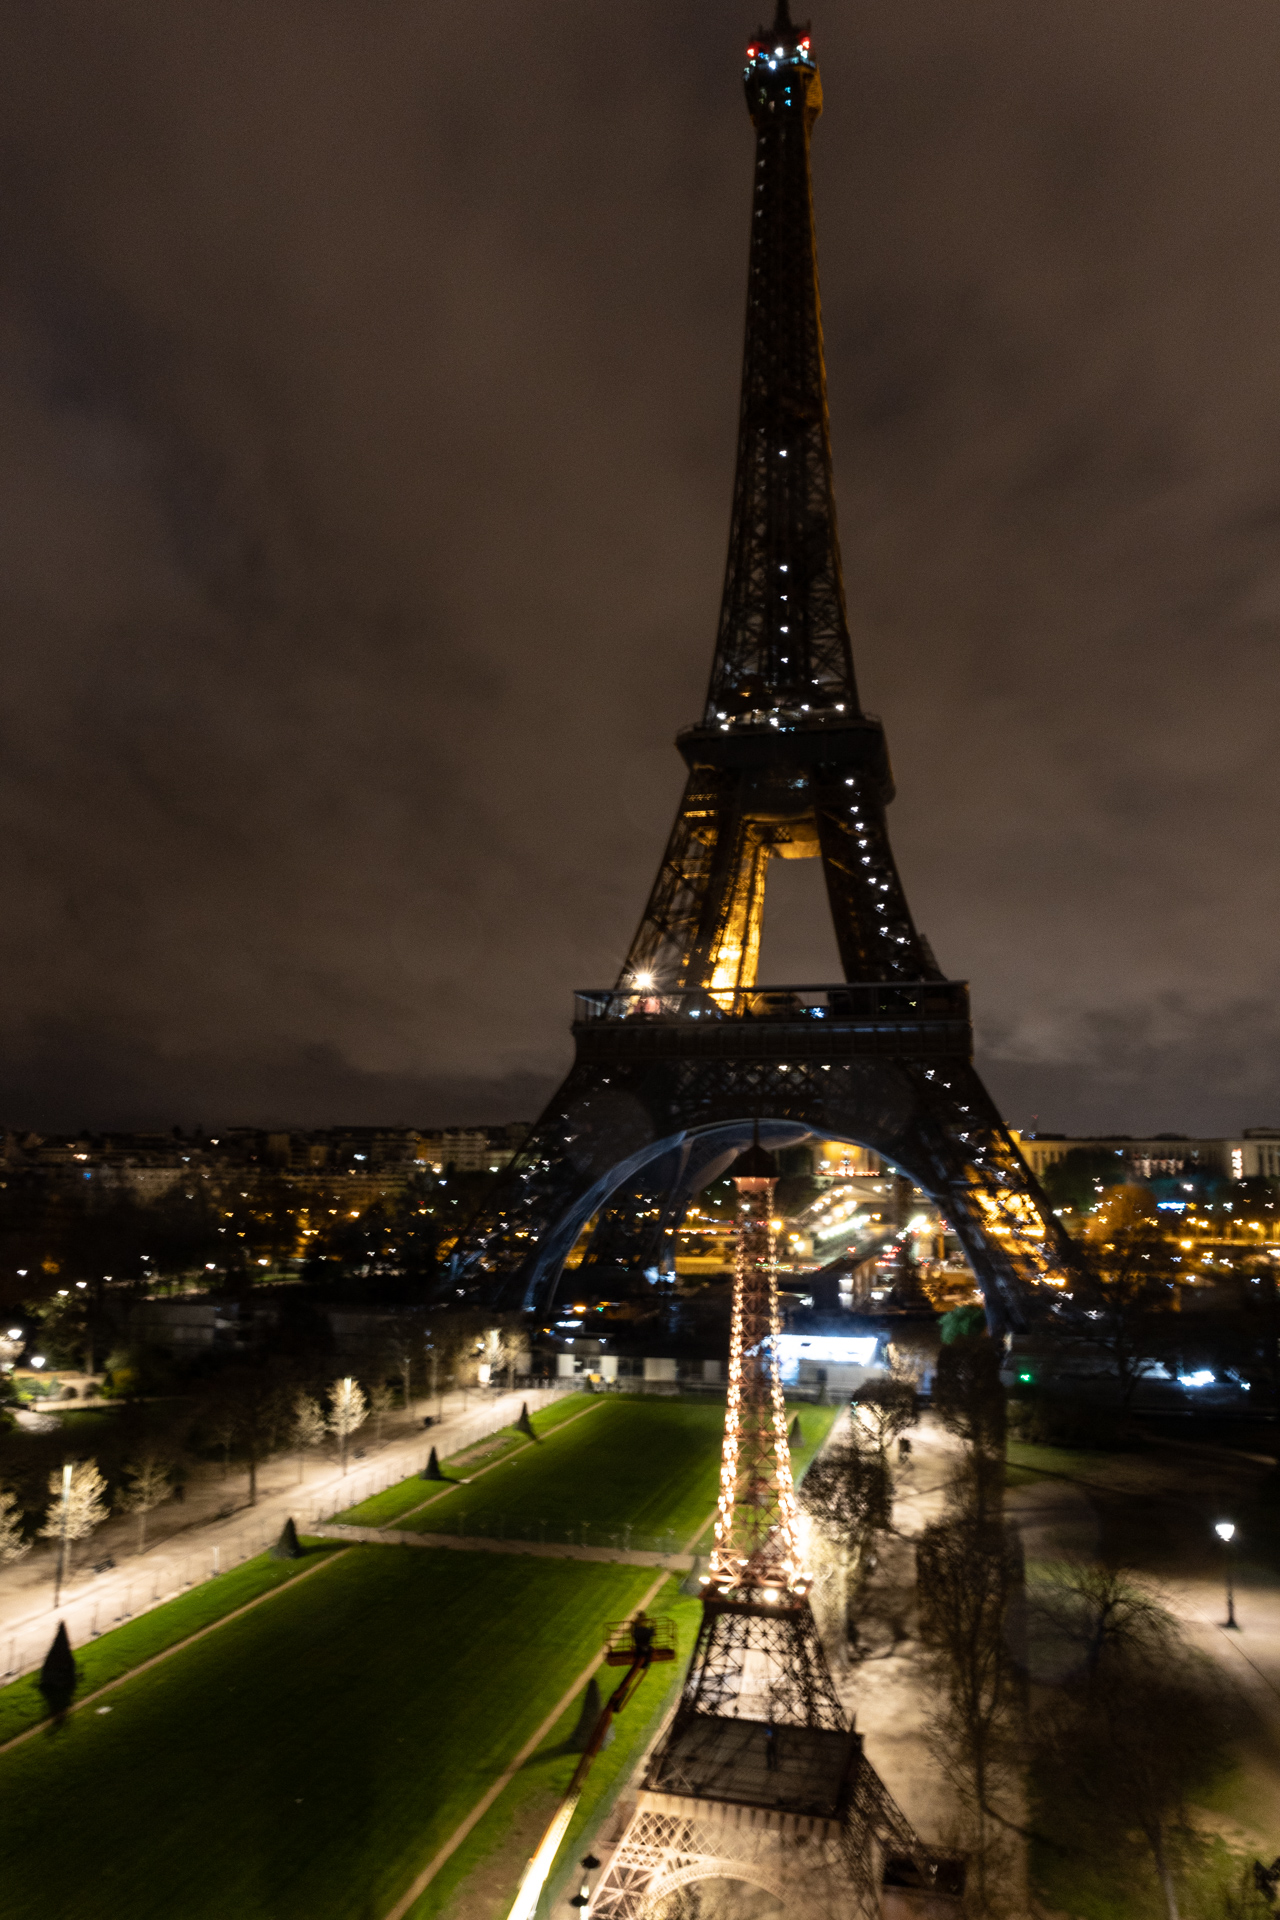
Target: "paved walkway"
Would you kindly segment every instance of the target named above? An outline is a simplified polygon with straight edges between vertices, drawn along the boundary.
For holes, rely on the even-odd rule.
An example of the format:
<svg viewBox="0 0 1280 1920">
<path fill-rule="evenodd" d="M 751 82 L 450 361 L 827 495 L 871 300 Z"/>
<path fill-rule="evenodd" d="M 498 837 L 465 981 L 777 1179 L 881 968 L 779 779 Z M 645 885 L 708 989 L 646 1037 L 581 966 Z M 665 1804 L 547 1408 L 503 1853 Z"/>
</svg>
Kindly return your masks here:
<svg viewBox="0 0 1280 1920">
<path fill-rule="evenodd" d="M 533 1412 L 562 1396 L 553 1388 L 486 1395 L 444 1395 L 444 1418 L 425 1431 L 418 1423 L 393 1433 L 374 1458 L 362 1461 L 344 1476 L 339 1466 L 326 1461 L 306 1484 L 298 1484 L 299 1455 L 276 1455 L 261 1468 L 258 1505 L 194 1521 L 140 1554 L 130 1548 L 136 1523 L 111 1522 L 79 1550 L 84 1561 L 110 1553 L 118 1563 L 108 1573 L 76 1572 L 56 1613 L 53 1608 L 53 1554 L 41 1547 L 0 1574 L 0 1680 L 30 1670 L 42 1661 L 59 1618 L 66 1622 L 73 1645 L 255 1555 L 274 1542 L 288 1517 L 302 1530 L 314 1531 L 318 1522 L 423 1469 L 433 1444 L 442 1456 L 455 1454 L 516 1419 L 525 1401 Z"/>
<path fill-rule="evenodd" d="M 526 1555 L 591 1562 L 662 1568 L 674 1572 L 691 1572 L 696 1560 L 691 1553 L 670 1553 L 508 1539 L 504 1540 L 477 1534 L 464 1536 L 357 1526 L 343 1523 L 320 1523 L 308 1529 L 311 1534 L 324 1538 L 355 1543 L 450 1549 L 460 1551 Z"/>
<path fill-rule="evenodd" d="M 1020 1528 L 1028 1561 L 1099 1557 L 1142 1574 L 1183 1627 L 1189 1641 L 1216 1666 L 1226 1683 L 1247 1702 L 1253 1720 L 1241 1743 L 1245 1790 L 1235 1795 L 1238 1816 L 1196 1815 L 1233 1843 L 1272 1857 L 1280 1846 L 1280 1579 L 1242 1544 L 1235 1575 L 1237 1630 L 1226 1628 L 1225 1563 L 1209 1537 L 1214 1516 L 1232 1511 L 1232 1498 L 1249 1505 L 1259 1468 L 1269 1470 L 1270 1460 L 1176 1443 L 1150 1444 L 1136 1457 L 1100 1455 L 1086 1477 L 1044 1475 L 1009 1492 L 1006 1505 Z"/>
</svg>

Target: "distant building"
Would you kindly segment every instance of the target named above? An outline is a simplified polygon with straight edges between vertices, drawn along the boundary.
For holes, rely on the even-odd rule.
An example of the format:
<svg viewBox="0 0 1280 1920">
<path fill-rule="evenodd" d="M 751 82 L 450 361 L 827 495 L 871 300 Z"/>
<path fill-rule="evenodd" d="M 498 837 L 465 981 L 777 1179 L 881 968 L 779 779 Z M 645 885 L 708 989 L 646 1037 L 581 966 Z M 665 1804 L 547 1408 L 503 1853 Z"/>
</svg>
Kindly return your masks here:
<svg viewBox="0 0 1280 1920">
<path fill-rule="evenodd" d="M 509 1163 L 518 1151 L 530 1129 L 528 1123 L 511 1123 L 503 1126 L 446 1129 L 435 1133 L 425 1133 L 420 1136 L 421 1158 L 436 1174 L 483 1172 L 496 1172 Z"/>
<path fill-rule="evenodd" d="M 1013 1135 L 1033 1173 L 1039 1178 L 1075 1150 L 1114 1154 L 1124 1167 L 1126 1176 L 1142 1180 L 1200 1173 L 1233 1180 L 1261 1177 L 1280 1178 L 1280 1127 L 1246 1127 L 1238 1138 L 1195 1138 L 1173 1133 L 1140 1138 L 1125 1135 L 1081 1137 L 1041 1133 Z"/>
</svg>

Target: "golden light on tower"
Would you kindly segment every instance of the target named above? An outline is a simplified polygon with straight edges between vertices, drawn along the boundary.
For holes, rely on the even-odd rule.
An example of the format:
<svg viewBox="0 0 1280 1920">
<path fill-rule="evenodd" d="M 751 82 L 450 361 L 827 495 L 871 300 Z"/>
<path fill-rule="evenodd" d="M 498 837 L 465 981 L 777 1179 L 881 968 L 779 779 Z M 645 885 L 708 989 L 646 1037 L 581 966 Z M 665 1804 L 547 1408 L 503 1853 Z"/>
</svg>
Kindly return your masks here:
<svg viewBox="0 0 1280 1920">
<path fill-rule="evenodd" d="M 706 1584 L 725 1593 L 752 1595 L 771 1605 L 786 1596 L 803 1594 L 809 1586 L 799 1552 L 797 1508 L 788 1442 L 786 1409 L 778 1369 L 778 1342 L 781 1329 L 777 1292 L 776 1237 L 778 1223 L 771 1215 L 777 1175 L 775 1160 L 759 1146 L 758 1127 L 755 1142 L 728 1171 L 739 1193 L 726 1414 L 714 1541 Z"/>
</svg>

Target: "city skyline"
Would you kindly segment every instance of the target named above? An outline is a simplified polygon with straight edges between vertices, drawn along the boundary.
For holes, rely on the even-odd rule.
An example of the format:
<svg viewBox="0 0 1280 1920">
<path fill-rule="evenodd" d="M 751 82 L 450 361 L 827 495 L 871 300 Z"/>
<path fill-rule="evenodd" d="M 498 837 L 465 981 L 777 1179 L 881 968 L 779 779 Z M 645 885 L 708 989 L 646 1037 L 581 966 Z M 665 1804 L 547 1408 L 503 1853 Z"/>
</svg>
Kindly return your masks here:
<svg viewBox="0 0 1280 1920">
<path fill-rule="evenodd" d="M 725 74 L 755 16 L 566 9 L 535 36 L 511 6 L 478 6 L 455 53 L 417 6 L 392 6 L 377 37 L 336 16 L 319 28 L 270 3 L 207 22 L 70 4 L 41 19 L 10 13 L 6 412 L 8 750 L 0 784 L 9 824 L 0 1116 L 16 1127 L 531 1118 L 568 1058 L 571 990 L 609 983 L 625 951 L 682 779 L 672 737 L 699 709 L 725 550 L 746 239 L 746 128 Z M 859 678 L 890 733 L 899 792 L 890 824 L 908 891 L 945 972 L 972 981 L 980 1066 L 1011 1124 L 1083 1132 L 1225 1132 L 1274 1121 L 1276 892 L 1264 779 L 1276 602 L 1271 192 L 1277 161 L 1264 76 L 1280 27 L 1256 5 L 1222 10 L 1211 45 L 1142 5 L 1042 21 L 986 3 L 958 22 L 937 6 L 895 23 L 865 6 L 817 15 L 826 85 L 842 99 L 814 144 L 842 540 Z M 838 978 L 810 862 L 772 877 L 761 978 Z"/>
</svg>

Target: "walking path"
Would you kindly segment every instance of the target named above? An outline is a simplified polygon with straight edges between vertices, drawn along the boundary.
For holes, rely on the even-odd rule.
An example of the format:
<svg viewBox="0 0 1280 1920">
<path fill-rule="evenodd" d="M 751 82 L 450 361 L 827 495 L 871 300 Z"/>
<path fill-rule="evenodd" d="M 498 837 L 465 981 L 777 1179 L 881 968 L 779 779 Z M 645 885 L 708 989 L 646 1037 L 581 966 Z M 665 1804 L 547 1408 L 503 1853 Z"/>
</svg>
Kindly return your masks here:
<svg viewBox="0 0 1280 1920">
<path fill-rule="evenodd" d="M 316 1537 L 358 1543 L 518 1555 L 662 1568 L 672 1572 L 689 1572 L 696 1562 L 693 1554 L 579 1546 L 568 1543 L 548 1543 L 511 1539 L 505 1540 L 478 1534 L 464 1536 L 359 1526 L 337 1523 L 318 1523 L 307 1530 Z"/>
<path fill-rule="evenodd" d="M 424 1468 L 432 1445 L 443 1456 L 454 1454 L 516 1420 L 525 1401 L 533 1413 L 563 1396 L 554 1388 L 485 1395 L 444 1395 L 444 1417 L 427 1429 L 416 1423 L 385 1443 L 376 1457 L 346 1474 L 330 1462 L 305 1485 L 294 1478 L 302 1461 L 297 1454 L 275 1456 L 259 1470 L 263 1484 L 256 1505 L 191 1523 L 141 1554 L 129 1549 L 134 1528 L 127 1522 L 108 1523 L 92 1543 L 81 1544 L 85 1559 L 109 1552 L 118 1563 L 105 1573 L 78 1572 L 66 1587 L 56 1613 L 53 1607 L 53 1554 L 40 1549 L 0 1573 L 0 1679 L 12 1678 L 41 1664 L 59 1618 L 65 1621 L 73 1646 L 266 1549 L 292 1516 L 300 1531 L 314 1531 L 321 1521 Z"/>
<path fill-rule="evenodd" d="M 1183 1627 L 1188 1640 L 1217 1667 L 1225 1682 L 1247 1702 L 1255 1723 L 1239 1741 L 1247 1787 L 1236 1816 L 1196 1816 L 1237 1842 L 1273 1854 L 1280 1843 L 1280 1579 L 1243 1546 L 1235 1577 L 1235 1630 L 1226 1627 L 1225 1563 L 1206 1543 L 1213 1516 L 1231 1509 L 1232 1483 L 1238 1498 L 1247 1498 L 1251 1467 L 1272 1464 L 1221 1450 L 1173 1442 L 1150 1444 L 1138 1458 L 1099 1456 L 1086 1477 L 1047 1472 L 1007 1493 L 1007 1507 L 1020 1529 L 1028 1562 L 1100 1558 L 1142 1574 Z"/>
</svg>

